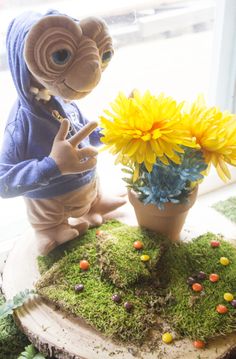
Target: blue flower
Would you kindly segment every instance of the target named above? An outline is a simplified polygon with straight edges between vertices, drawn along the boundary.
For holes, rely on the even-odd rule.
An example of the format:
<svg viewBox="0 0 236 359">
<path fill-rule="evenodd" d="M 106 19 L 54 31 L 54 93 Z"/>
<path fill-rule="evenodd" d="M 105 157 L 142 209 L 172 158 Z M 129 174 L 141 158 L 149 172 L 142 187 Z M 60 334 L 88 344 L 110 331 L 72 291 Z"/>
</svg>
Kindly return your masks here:
<svg viewBox="0 0 236 359">
<path fill-rule="evenodd" d="M 202 173 L 207 168 L 207 164 L 204 161 L 203 155 L 201 151 L 194 149 L 183 147 L 185 152 L 180 155 L 181 159 L 181 164 L 175 164 L 174 162 L 170 161 L 169 165 L 165 165 L 158 159 L 150 173 L 146 170 L 145 166 L 142 165 L 140 169 L 140 177 L 132 186 L 135 191 L 139 194 L 139 199 L 146 204 L 153 204 L 162 209 L 164 208 L 164 204 L 169 202 L 174 203 L 182 203 L 186 201 L 192 188 L 191 184 L 200 180 L 204 177 Z"/>
</svg>

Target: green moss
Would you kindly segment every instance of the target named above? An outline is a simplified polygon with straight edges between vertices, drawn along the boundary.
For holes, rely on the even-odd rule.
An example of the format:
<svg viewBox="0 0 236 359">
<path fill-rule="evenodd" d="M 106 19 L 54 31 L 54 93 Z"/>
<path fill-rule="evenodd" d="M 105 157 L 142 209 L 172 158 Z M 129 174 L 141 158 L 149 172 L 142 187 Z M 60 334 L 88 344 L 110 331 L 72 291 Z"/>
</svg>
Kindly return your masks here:
<svg viewBox="0 0 236 359">
<path fill-rule="evenodd" d="M 127 226 L 114 221 L 99 228 L 104 232 L 96 237 L 96 230 L 90 230 L 81 239 L 77 239 L 66 247 L 58 249 L 47 257 L 41 257 L 40 261 L 44 268 L 49 268 L 37 285 L 38 292 L 45 298 L 65 310 L 77 316 L 82 316 L 86 321 L 106 335 L 123 341 L 136 342 L 142 342 L 149 337 L 150 329 L 155 329 L 160 316 L 166 319 L 173 328 L 181 335 L 194 339 L 200 339 L 205 340 L 218 335 L 230 333 L 236 329 L 236 310 L 229 303 L 225 302 L 223 296 L 225 292 L 231 292 L 236 298 L 236 250 L 233 246 L 214 234 L 208 233 L 195 239 L 189 243 L 169 244 L 159 236 L 134 227 Z M 207 275 L 217 272 L 220 276 L 220 280 L 214 284 L 207 279 L 202 282 L 204 289 L 200 294 L 196 294 L 186 283 L 187 278 L 198 273 L 203 270 Z M 132 244 L 137 238 L 144 243 L 143 253 L 147 253 L 153 258 L 149 264 L 145 264 L 140 261 L 140 253 L 134 250 Z M 88 272 L 80 271 L 79 264 L 80 259 L 87 259 L 91 266 Z M 229 313 L 222 315 L 218 314 L 215 309 L 218 304 L 225 304 L 229 309 Z M 229 257 L 230 262 L 229 266 L 223 266 L 218 262 L 221 256 Z M 123 305 L 127 300 L 134 304 L 133 312 L 128 313 Z M 119 304 L 114 303 L 111 298 L 114 293 L 120 294 L 123 301 Z M 210 240 L 220 239 L 221 245 L 218 249 L 210 247 Z M 84 284 L 84 291 L 75 294 L 74 287 L 78 283 Z"/>
<path fill-rule="evenodd" d="M 107 335 L 122 340 L 138 341 L 142 339 L 146 336 L 148 331 L 156 321 L 155 314 L 151 307 L 155 301 L 154 294 L 150 292 L 149 287 L 140 289 L 139 295 L 136 295 L 137 288 L 131 287 L 128 289 L 119 289 L 112 283 L 101 278 L 100 266 L 101 260 L 100 243 L 101 237 L 96 235 L 96 230 L 91 230 L 80 239 L 73 244 L 73 250 L 59 260 L 45 273 L 37 284 L 37 290 L 42 296 L 51 301 L 61 308 L 70 312 L 77 316 L 81 316 L 89 323 Z M 160 246 L 158 242 L 164 239 L 155 235 L 155 242 L 154 238 L 148 237 L 147 232 L 137 228 L 119 224 L 113 221 L 99 228 L 113 238 L 117 238 L 117 252 L 120 244 L 122 253 L 124 249 L 123 236 L 128 232 L 131 249 L 130 253 L 135 253 L 132 244 L 138 238 L 147 244 L 147 250 L 150 256 L 155 255 L 152 266 L 157 260 Z M 144 272 L 150 273 L 145 267 L 146 265 L 140 261 L 139 253 L 131 263 L 126 262 L 125 271 L 117 270 L 120 282 L 123 278 L 126 284 L 133 280 L 132 271 L 136 272 L 135 277 L 141 274 L 141 268 Z M 40 258 L 41 267 L 50 264 L 60 256 L 55 252 L 46 258 Z M 90 264 L 90 270 L 83 272 L 79 267 L 79 261 L 86 258 Z M 118 304 L 112 301 L 112 294 L 119 293 L 122 298 L 122 303 Z M 126 301 L 132 302 L 133 306 L 133 311 L 129 314 L 123 306 Z M 83 283 L 85 290 L 80 293 L 75 293 L 74 286 L 78 283 Z M 137 264 L 138 270 L 134 269 Z M 112 252 L 115 254 L 114 247 Z M 155 244 L 155 248 L 151 248 Z"/>
<path fill-rule="evenodd" d="M 39 270 L 41 274 L 45 273 L 52 265 L 66 254 L 87 242 L 96 244 L 97 240 L 96 236 L 95 234 L 97 229 L 93 228 L 88 231 L 82 236 L 77 238 L 62 245 L 58 247 L 52 251 L 46 256 L 39 256 L 38 258 L 38 262 Z M 114 229 L 121 226 L 122 225 L 120 221 L 114 220 L 110 220 L 102 225 L 102 226 L 98 228 L 104 230 Z"/>
<path fill-rule="evenodd" d="M 0 319 L 0 359 L 14 359 L 18 358 L 18 356 L 24 349 L 24 348 L 29 342 L 26 336 L 19 330 L 14 321 L 12 316 L 10 315 L 4 319 Z M 0 293 L 0 306 L 4 301 L 4 297 Z"/>
<path fill-rule="evenodd" d="M 229 219 L 235 223 L 236 223 L 236 197 L 231 197 L 224 201 L 220 201 L 212 206 L 214 208 L 218 211 L 224 215 Z"/>
<path fill-rule="evenodd" d="M 181 335 L 194 339 L 204 340 L 222 334 L 230 333 L 236 329 L 236 310 L 228 303 L 224 300 L 223 296 L 225 292 L 230 292 L 236 297 L 236 250 L 228 243 L 221 239 L 221 246 L 213 249 L 210 245 L 210 240 L 215 240 L 216 236 L 209 233 L 201 236 L 189 243 L 183 243 L 178 246 L 171 246 L 161 259 L 165 263 L 169 263 L 168 274 L 169 281 L 168 285 L 168 289 L 172 295 L 172 300 L 167 307 L 163 309 L 169 320 L 175 328 Z M 205 272 L 208 276 L 212 273 L 218 273 L 221 279 L 215 283 L 210 282 L 208 278 L 201 282 L 205 290 L 197 295 L 186 283 L 187 278 L 198 273 L 200 271 Z M 222 315 L 217 313 L 216 308 L 217 304 L 223 304 L 228 307 L 229 313 Z M 228 257 L 230 261 L 230 265 L 226 266 L 222 266 L 218 260 L 223 256 Z"/>
<path fill-rule="evenodd" d="M 100 236 L 101 240 L 97 243 L 99 255 L 100 271 L 102 278 L 111 280 L 113 284 L 120 288 L 129 287 L 140 281 L 146 281 L 151 279 L 155 270 L 158 261 L 160 256 L 160 236 L 154 235 L 154 233 L 151 237 L 147 231 L 140 231 L 140 229 L 126 226 L 116 228 L 106 231 L 105 234 Z M 144 246 L 144 250 L 136 250 L 133 246 L 134 241 L 142 241 Z M 145 263 L 140 260 L 142 254 L 148 255 L 151 259 Z"/>
</svg>

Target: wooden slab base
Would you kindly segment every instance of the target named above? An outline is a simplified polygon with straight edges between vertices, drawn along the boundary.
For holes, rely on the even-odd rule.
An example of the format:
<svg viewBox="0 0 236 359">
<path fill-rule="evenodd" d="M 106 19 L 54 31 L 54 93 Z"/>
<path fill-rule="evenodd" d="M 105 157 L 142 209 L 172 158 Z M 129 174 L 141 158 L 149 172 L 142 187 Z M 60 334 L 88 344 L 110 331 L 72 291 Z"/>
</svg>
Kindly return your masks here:
<svg viewBox="0 0 236 359">
<path fill-rule="evenodd" d="M 81 319 L 71 317 L 46 303 L 40 297 L 36 296 L 30 300 L 21 308 L 16 311 L 16 317 L 22 329 L 37 348 L 48 355 L 53 355 L 57 358 L 69 359 L 109 359 L 113 358 L 118 359 L 184 359 L 182 358 L 191 359 L 227 359 L 231 358 L 228 353 L 236 346 L 236 334 L 232 334 L 225 337 L 221 337 L 211 341 L 204 350 L 196 350 L 188 339 L 176 341 L 170 345 L 166 345 L 159 341 L 154 351 L 149 348 L 141 349 L 130 345 L 124 346 L 108 339 L 96 331 Z M 3 275 L 3 290 L 7 299 L 11 299 L 14 295 L 23 290 L 34 288 L 34 285 L 40 275 L 37 266 L 37 259 L 38 254 L 34 236 L 32 232 L 29 232 L 16 243 L 7 260 Z M 159 336 L 161 339 L 161 332 Z"/>
</svg>

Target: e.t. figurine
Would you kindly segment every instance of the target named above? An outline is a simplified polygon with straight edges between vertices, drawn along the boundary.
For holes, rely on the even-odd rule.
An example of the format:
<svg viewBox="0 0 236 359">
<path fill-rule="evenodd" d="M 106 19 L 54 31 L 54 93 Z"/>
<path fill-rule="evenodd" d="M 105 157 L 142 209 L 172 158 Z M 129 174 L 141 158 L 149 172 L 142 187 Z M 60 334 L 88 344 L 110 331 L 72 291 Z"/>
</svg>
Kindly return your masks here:
<svg viewBox="0 0 236 359">
<path fill-rule="evenodd" d="M 80 21 L 51 10 L 43 16 L 32 12 L 23 14 L 11 22 L 7 35 L 7 45 L 9 66 L 18 95 L 18 99 L 11 111 L 5 130 L 2 150 L 0 157 L 0 194 L 4 198 L 24 195 L 29 220 L 35 231 L 40 253 L 45 254 L 58 245 L 74 238 L 85 231 L 90 226 L 101 225 L 104 215 L 124 204 L 125 200 L 121 197 L 107 198 L 101 194 L 95 168 L 97 152 L 94 146 L 99 145 L 100 135 L 96 122 L 88 122 L 72 100 L 77 100 L 89 94 L 99 82 L 103 71 L 107 66 L 113 54 L 112 41 L 104 21 L 97 18 L 87 18 Z M 76 224 L 70 225 L 70 217 L 78 219 Z"/>
</svg>

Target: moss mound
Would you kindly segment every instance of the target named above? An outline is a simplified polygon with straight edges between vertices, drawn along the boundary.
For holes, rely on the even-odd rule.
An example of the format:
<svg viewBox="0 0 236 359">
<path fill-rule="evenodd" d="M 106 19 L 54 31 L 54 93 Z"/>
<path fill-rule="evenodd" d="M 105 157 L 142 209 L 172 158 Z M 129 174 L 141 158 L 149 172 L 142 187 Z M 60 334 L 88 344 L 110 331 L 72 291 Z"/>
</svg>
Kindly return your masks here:
<svg viewBox="0 0 236 359">
<path fill-rule="evenodd" d="M 221 334 L 226 334 L 236 330 L 236 309 L 229 303 L 224 300 L 224 293 L 229 292 L 236 296 L 236 249 L 229 243 L 210 233 L 208 233 L 195 239 L 189 243 L 183 243 L 178 246 L 171 246 L 161 260 L 168 276 L 168 289 L 172 296 L 172 301 L 164 308 L 164 312 L 167 316 L 169 321 L 173 326 L 181 335 L 194 339 L 205 340 Z M 188 277 L 196 275 L 201 271 L 207 274 L 207 279 L 198 281 L 203 287 L 203 291 L 197 294 L 186 282 Z M 227 314 L 220 314 L 215 310 L 218 304 L 224 304 L 229 310 Z M 217 273 L 220 278 L 218 282 L 212 283 L 209 279 L 210 273 Z M 219 261 L 220 257 L 226 257 L 230 260 L 230 264 L 226 266 L 221 265 Z M 216 240 L 220 240 L 221 246 L 213 249 L 210 245 L 211 240 Z"/>
<path fill-rule="evenodd" d="M 236 223 L 236 197 L 231 197 L 224 201 L 220 201 L 212 206 L 216 210 L 224 215 L 233 222 Z"/>
<path fill-rule="evenodd" d="M 51 268 L 53 264 L 63 257 L 68 253 L 72 251 L 78 247 L 80 247 L 87 243 L 90 243 L 96 245 L 98 240 L 98 236 L 96 236 L 96 229 L 92 229 L 88 231 L 87 230 L 86 234 L 81 237 L 77 238 L 66 243 L 62 245 L 61 245 L 52 251 L 46 256 L 39 256 L 38 259 L 38 264 L 40 273 L 43 274 L 49 269 Z M 106 231 L 108 230 L 117 228 L 122 226 L 121 222 L 120 222 L 116 220 L 112 220 L 108 222 L 103 224 L 99 229 Z"/>
<path fill-rule="evenodd" d="M 97 243 L 99 255 L 100 272 L 103 279 L 107 280 L 110 279 L 113 284 L 120 288 L 127 288 L 141 281 L 143 282 L 151 279 L 155 270 L 158 261 L 160 257 L 160 246 L 159 244 L 160 238 L 153 238 L 149 236 L 147 231 L 141 230 L 138 228 L 134 228 L 126 226 L 122 226 L 120 227 L 102 232 L 100 236 L 100 241 Z M 133 246 L 134 241 L 141 241 L 144 246 L 144 250 L 135 250 Z M 149 256 L 150 260 L 144 263 L 140 260 L 140 256 L 145 254 Z"/>
<path fill-rule="evenodd" d="M 128 283 L 132 283 L 137 280 L 150 279 L 151 268 L 156 264 L 160 251 L 160 244 L 164 239 L 157 235 L 150 236 L 147 231 L 128 226 L 112 220 L 99 228 L 103 233 L 105 240 L 96 234 L 96 229 L 89 230 L 82 238 L 74 241 L 67 250 L 67 255 L 63 256 L 63 249 L 58 249 L 46 257 L 39 257 L 40 268 L 44 271 L 51 267 L 41 278 L 36 286 L 38 293 L 61 308 L 83 318 L 89 323 L 108 336 L 123 340 L 138 341 L 146 336 L 148 331 L 156 321 L 155 312 L 152 308 L 155 299 L 147 283 L 139 289 L 135 286 L 127 287 Z M 142 240 L 146 248 L 144 252 L 150 254 L 150 264 L 143 263 L 140 259 L 140 252 L 132 248 L 135 240 Z M 113 271 L 107 276 L 104 270 L 101 277 L 101 259 L 103 268 L 107 268 L 110 262 L 114 263 L 114 258 L 120 261 L 118 266 L 113 265 Z M 88 260 L 91 268 L 87 271 L 82 271 L 79 266 L 79 262 L 84 259 Z M 73 287 L 77 284 L 84 284 L 83 292 L 76 293 Z M 122 303 L 117 303 L 112 300 L 113 294 L 120 294 Z M 132 303 L 133 307 L 129 313 L 124 306 L 125 301 Z M 108 253 L 103 259 L 101 249 L 109 246 Z M 109 242 L 115 237 L 116 248 Z M 112 283 L 118 281 L 122 288 L 118 288 Z M 124 268 L 122 268 L 122 256 L 124 260 Z M 130 245 L 125 244 L 126 239 Z"/>
<path fill-rule="evenodd" d="M 4 319 L 0 319 L 0 359 L 14 359 L 18 358 L 19 354 L 23 351 L 25 346 L 29 344 L 29 342 L 26 336 L 19 330 L 14 321 L 12 316 L 10 315 Z M 0 294 L 0 305 L 4 303 L 4 298 L 2 294 Z"/>
<path fill-rule="evenodd" d="M 230 333 L 236 329 L 236 310 L 223 299 L 224 293 L 229 292 L 236 296 L 236 249 L 231 245 L 218 236 L 208 233 L 195 239 L 190 243 L 171 244 L 156 234 L 122 224 L 116 221 L 112 221 L 100 227 L 100 234 L 96 236 L 96 229 L 90 230 L 80 239 L 74 241 L 63 247 L 57 249 L 48 256 L 39 258 L 40 269 L 45 273 L 37 284 L 37 291 L 47 300 L 51 301 L 61 308 L 82 318 L 106 335 L 123 341 L 136 342 L 142 342 L 149 337 L 150 329 L 161 329 L 157 327 L 160 317 L 164 318 L 181 335 L 192 339 L 205 340 L 218 335 Z M 201 280 L 204 290 L 199 293 L 194 292 L 186 282 L 189 276 L 196 276 L 201 271 L 205 272 L 207 276 L 206 280 Z M 145 244 L 141 254 L 148 254 L 151 258 L 150 262 L 144 263 L 140 261 L 141 252 L 134 249 L 132 244 L 136 240 L 140 240 Z M 80 271 L 79 264 L 80 259 L 87 259 L 90 263 L 90 269 L 86 271 Z M 219 304 L 227 305 L 228 313 L 224 314 L 218 314 L 215 307 Z M 217 273 L 221 279 L 213 284 L 208 278 L 211 273 Z M 231 261 L 228 266 L 221 265 L 219 261 L 220 257 L 227 257 Z M 83 284 L 85 289 L 77 294 L 73 287 L 77 284 Z M 133 304 L 133 309 L 128 313 L 124 306 L 125 301 Z M 216 248 L 211 247 L 210 240 L 220 240 L 220 246 Z M 120 294 L 121 302 L 117 303 L 112 300 L 113 294 Z"/>
</svg>

